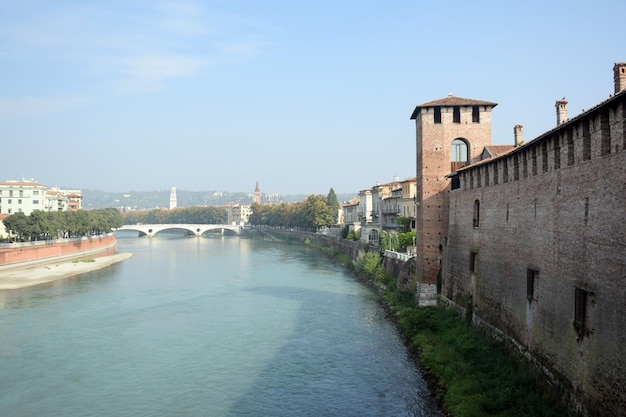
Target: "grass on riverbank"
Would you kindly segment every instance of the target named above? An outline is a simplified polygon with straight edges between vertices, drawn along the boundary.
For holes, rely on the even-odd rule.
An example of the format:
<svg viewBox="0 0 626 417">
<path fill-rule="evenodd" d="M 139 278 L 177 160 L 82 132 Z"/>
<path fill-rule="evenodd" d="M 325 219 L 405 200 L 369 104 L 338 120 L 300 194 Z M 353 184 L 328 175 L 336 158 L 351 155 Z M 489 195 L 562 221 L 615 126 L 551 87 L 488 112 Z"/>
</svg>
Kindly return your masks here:
<svg viewBox="0 0 626 417">
<path fill-rule="evenodd" d="M 324 246 L 315 246 L 360 276 L 375 284 L 393 315 L 411 353 L 415 355 L 430 384 L 431 389 L 448 414 L 455 417 L 512 416 L 530 416 L 559 417 L 568 415 L 568 411 L 559 398 L 558 393 L 543 380 L 528 362 L 512 352 L 501 342 L 490 337 L 482 330 L 467 323 L 457 312 L 441 307 L 418 308 L 413 294 L 397 288 L 395 279 L 381 267 L 379 254 L 370 253 L 355 262 L 349 257 Z"/>
</svg>

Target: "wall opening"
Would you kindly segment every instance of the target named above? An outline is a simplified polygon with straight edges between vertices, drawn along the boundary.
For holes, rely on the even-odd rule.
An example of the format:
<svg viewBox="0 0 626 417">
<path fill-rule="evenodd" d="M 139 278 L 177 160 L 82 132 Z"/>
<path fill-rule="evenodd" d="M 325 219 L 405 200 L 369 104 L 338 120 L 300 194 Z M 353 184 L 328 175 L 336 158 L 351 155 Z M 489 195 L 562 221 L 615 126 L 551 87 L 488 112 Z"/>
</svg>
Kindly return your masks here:
<svg viewBox="0 0 626 417">
<path fill-rule="evenodd" d="M 472 109 L 472 122 L 475 123 L 480 123 L 480 115 L 479 106 L 473 106 Z"/>
<path fill-rule="evenodd" d="M 461 123 L 460 111 L 460 107 L 458 106 L 454 106 L 453 109 L 453 123 L 457 123 L 457 124 Z"/>
<path fill-rule="evenodd" d="M 480 223 L 480 204 L 479 200 L 475 200 L 474 202 L 473 211 L 473 226 L 474 228 L 478 228 Z"/>
<path fill-rule="evenodd" d="M 530 301 L 534 299 L 535 299 L 535 283 L 536 279 L 538 276 L 538 271 L 533 269 L 528 268 L 530 269 L 527 269 L 527 299 Z"/>
<path fill-rule="evenodd" d="M 478 253 L 473 251 L 471 251 L 470 254 L 470 272 L 472 273 L 476 273 L 477 271 L 477 259 Z"/>
<path fill-rule="evenodd" d="M 588 296 L 588 292 L 585 290 L 580 288 L 576 288 L 575 291 L 574 326 L 578 332 L 579 340 L 582 339 L 585 334 L 586 330 L 587 300 Z"/>
<path fill-rule="evenodd" d="M 434 123 L 437 124 L 441 124 L 441 107 L 437 106 L 435 107 L 434 108 Z"/>
<path fill-rule="evenodd" d="M 466 141 L 462 139 L 456 138 L 458 139 L 453 140 L 451 144 L 451 162 L 468 162 L 469 160 L 468 149 L 468 145 Z"/>
</svg>

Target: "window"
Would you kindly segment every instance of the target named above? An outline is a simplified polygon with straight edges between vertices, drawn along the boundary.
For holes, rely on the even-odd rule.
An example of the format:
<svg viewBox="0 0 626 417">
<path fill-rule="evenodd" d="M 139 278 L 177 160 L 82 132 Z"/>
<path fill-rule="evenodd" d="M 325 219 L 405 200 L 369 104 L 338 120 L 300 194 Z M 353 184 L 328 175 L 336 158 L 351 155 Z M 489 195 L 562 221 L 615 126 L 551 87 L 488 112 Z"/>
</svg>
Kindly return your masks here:
<svg viewBox="0 0 626 417">
<path fill-rule="evenodd" d="M 39 191 L 38 190 L 34 190 L 33 193 L 33 195 L 39 195 Z"/>
<path fill-rule="evenodd" d="M 454 139 L 451 144 L 451 162 L 466 162 L 469 160 L 468 155 L 468 145 L 464 140 L 460 139 Z"/>
<path fill-rule="evenodd" d="M 478 253 L 473 251 L 471 252 L 470 253 L 470 272 L 474 273 L 477 272 L 477 259 Z"/>
<path fill-rule="evenodd" d="M 480 123 L 480 114 L 479 107 L 477 106 L 473 106 L 472 109 L 472 122 L 475 123 Z"/>
<path fill-rule="evenodd" d="M 452 190 L 459 189 L 460 187 L 460 179 L 458 174 L 453 176 L 452 175 L 451 188 Z"/>
<path fill-rule="evenodd" d="M 33 200 L 33 205 L 38 205 L 39 204 L 39 200 Z"/>
<path fill-rule="evenodd" d="M 435 107 L 434 108 L 434 123 L 437 124 L 441 124 L 441 107 L 437 106 Z"/>
<path fill-rule="evenodd" d="M 474 229 L 479 227 L 480 219 L 480 204 L 479 200 L 475 200 L 474 204 L 473 215 L 473 225 Z"/>
<path fill-rule="evenodd" d="M 18 204 L 21 205 L 22 203 L 22 199 L 18 199 Z"/>
<path fill-rule="evenodd" d="M 7 202 L 8 204 L 12 204 L 12 199 L 8 199 Z"/>
<path fill-rule="evenodd" d="M 461 122 L 460 117 L 460 110 L 459 106 L 454 106 L 453 109 L 453 123 L 457 123 L 457 124 Z"/>
<path fill-rule="evenodd" d="M 574 323 L 575 328 L 578 332 L 579 338 L 582 338 L 584 335 L 586 330 L 587 298 L 588 292 L 579 288 L 575 288 L 575 300 Z"/>
<path fill-rule="evenodd" d="M 534 298 L 535 281 L 538 276 L 538 271 L 536 270 L 531 269 L 527 269 L 527 297 L 529 301 L 533 300 Z"/>
</svg>

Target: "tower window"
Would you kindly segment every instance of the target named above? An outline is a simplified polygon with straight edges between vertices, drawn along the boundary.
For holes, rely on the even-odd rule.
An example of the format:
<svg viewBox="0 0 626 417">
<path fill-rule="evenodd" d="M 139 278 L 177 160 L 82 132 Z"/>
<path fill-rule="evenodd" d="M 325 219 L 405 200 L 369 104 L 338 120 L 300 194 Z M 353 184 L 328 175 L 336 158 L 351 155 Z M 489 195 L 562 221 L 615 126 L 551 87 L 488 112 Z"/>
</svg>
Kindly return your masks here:
<svg viewBox="0 0 626 417">
<path fill-rule="evenodd" d="M 468 155 L 468 145 L 464 140 L 460 139 L 455 139 L 451 145 L 451 162 L 466 162 L 469 160 Z"/>
<path fill-rule="evenodd" d="M 475 123 L 480 123 L 480 116 L 479 107 L 477 106 L 473 106 L 472 109 L 472 122 Z"/>
<path fill-rule="evenodd" d="M 453 109 L 453 123 L 459 123 L 461 122 L 460 113 L 460 107 L 458 106 L 454 106 Z"/>
<path fill-rule="evenodd" d="M 441 107 L 437 106 L 435 107 L 434 108 L 434 123 L 437 124 L 441 124 Z"/>
</svg>

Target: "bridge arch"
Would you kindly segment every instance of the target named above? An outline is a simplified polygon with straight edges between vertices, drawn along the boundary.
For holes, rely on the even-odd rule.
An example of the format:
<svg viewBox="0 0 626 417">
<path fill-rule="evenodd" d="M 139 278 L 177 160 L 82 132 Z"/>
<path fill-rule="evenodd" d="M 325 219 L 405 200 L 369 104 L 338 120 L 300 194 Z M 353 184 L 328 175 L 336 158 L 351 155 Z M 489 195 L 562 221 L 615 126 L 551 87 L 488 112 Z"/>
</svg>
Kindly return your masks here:
<svg viewBox="0 0 626 417">
<path fill-rule="evenodd" d="M 206 234 L 210 232 L 224 234 L 228 234 L 241 235 L 241 226 L 237 225 L 211 224 L 137 224 L 135 225 L 125 225 L 117 229 L 121 231 L 125 230 L 136 231 L 142 236 L 143 235 L 150 237 L 167 230 L 182 230 L 198 237 Z"/>
</svg>

